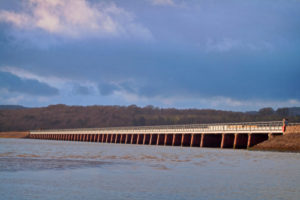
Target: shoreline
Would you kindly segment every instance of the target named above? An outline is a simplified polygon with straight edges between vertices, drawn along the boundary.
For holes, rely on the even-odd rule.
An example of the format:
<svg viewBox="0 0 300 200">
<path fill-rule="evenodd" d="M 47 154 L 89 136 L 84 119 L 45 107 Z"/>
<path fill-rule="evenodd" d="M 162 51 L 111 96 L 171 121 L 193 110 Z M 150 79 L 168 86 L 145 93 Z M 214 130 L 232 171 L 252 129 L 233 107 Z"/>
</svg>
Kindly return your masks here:
<svg viewBox="0 0 300 200">
<path fill-rule="evenodd" d="M 22 139 L 26 138 L 30 138 L 29 137 L 30 132 L 28 131 L 9 131 L 5 132 L 0 132 L 0 138 L 24 138 Z"/>
<path fill-rule="evenodd" d="M 258 144 L 250 148 L 249 150 L 269 151 L 286 152 L 300 153 L 300 133 L 288 133 L 290 134 L 286 134 L 279 136 L 277 136 L 271 139 Z"/>
<path fill-rule="evenodd" d="M 258 144 L 250 148 L 249 150 L 269 151 L 283 152 L 287 152 L 300 153 L 300 125 L 294 125 L 290 126 L 287 126 L 285 131 L 283 135 L 277 136 L 275 137 Z"/>
</svg>

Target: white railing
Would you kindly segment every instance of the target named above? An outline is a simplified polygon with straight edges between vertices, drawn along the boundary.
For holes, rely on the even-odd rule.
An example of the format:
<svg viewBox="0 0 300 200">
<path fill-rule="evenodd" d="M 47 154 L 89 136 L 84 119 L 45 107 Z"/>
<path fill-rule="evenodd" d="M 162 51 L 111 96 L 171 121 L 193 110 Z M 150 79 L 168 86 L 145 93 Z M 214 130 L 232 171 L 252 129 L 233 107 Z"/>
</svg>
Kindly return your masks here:
<svg viewBox="0 0 300 200">
<path fill-rule="evenodd" d="M 119 127 L 97 128 L 89 128 L 67 129 L 60 129 L 38 130 L 32 130 L 30 134 L 54 134 L 58 133 L 63 134 L 68 134 L 73 133 L 71 134 L 82 133 L 92 133 L 90 134 L 99 133 L 206 133 L 219 132 L 217 133 L 240 132 L 259 132 L 263 133 L 270 132 L 282 132 L 282 121 L 270 121 L 268 122 L 252 122 L 230 123 L 226 123 L 204 124 L 197 124 L 175 125 L 170 125 L 148 126 Z"/>
</svg>

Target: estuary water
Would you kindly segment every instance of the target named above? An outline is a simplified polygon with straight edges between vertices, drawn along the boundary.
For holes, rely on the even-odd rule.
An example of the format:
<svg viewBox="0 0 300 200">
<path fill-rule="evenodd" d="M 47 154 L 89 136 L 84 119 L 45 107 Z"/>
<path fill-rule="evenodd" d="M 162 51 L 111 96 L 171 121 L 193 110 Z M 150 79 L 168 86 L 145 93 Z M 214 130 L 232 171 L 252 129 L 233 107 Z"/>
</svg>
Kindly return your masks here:
<svg viewBox="0 0 300 200">
<path fill-rule="evenodd" d="M 130 200 L 141 199 L 158 200 L 156 199 L 174 200 L 193 199 L 204 200 L 263 199 L 279 199 L 300 200 L 300 153 L 254 152 L 243 150 L 229 150 L 202 148 L 173 147 L 94 143 L 82 142 L 35 140 L 27 139 L 0 139 L 0 199 L 6 200 L 11 199 L 47 199 L 51 200 L 58 199 L 70 200 L 95 199 L 109 200 L 114 199 L 126 199 Z"/>
</svg>

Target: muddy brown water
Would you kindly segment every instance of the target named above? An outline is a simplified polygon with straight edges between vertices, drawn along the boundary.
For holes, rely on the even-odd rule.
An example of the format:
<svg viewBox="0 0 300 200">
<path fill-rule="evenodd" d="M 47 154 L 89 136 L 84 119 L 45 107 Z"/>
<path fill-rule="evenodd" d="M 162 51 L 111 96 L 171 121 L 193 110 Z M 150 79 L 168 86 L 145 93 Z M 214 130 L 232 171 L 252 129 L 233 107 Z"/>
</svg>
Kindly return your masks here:
<svg viewBox="0 0 300 200">
<path fill-rule="evenodd" d="M 178 199 L 220 199 L 229 200 L 236 199 L 300 199 L 300 153 L 261 152 L 252 152 L 241 150 L 175 147 L 95 143 L 81 142 L 55 141 L 23 139 L 0 139 L 0 195 L 1 199 L 84 199 Z"/>
</svg>

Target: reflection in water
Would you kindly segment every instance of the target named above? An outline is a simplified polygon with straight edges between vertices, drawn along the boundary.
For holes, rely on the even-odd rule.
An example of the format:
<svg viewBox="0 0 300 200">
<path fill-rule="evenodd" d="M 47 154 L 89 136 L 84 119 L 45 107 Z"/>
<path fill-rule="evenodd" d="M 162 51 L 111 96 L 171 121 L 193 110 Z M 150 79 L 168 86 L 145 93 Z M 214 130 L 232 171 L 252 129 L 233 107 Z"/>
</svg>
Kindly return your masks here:
<svg viewBox="0 0 300 200">
<path fill-rule="evenodd" d="M 250 152 L 243 150 L 231 150 L 151 146 L 108 144 L 20 139 L 0 139 L 0 193 L 1 199 L 169 199 L 274 199 L 300 199 L 300 153 Z"/>
</svg>

